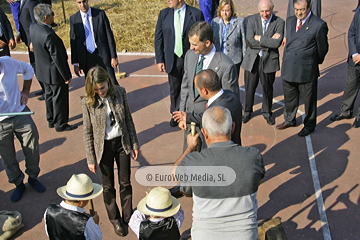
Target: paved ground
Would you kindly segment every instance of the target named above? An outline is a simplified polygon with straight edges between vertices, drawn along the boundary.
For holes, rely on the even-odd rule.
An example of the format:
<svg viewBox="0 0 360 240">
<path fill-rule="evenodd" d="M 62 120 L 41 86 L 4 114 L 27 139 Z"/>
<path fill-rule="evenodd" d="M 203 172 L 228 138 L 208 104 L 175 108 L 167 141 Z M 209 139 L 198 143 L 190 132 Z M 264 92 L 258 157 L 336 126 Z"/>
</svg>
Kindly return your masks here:
<svg viewBox="0 0 360 240">
<path fill-rule="evenodd" d="M 266 177 L 258 192 L 259 210 L 258 219 L 281 217 L 289 239 L 332 239 L 336 240 L 359 239 L 360 201 L 358 150 L 359 130 L 351 128 L 353 119 L 334 123 L 328 120 L 331 115 L 339 112 L 346 75 L 347 39 L 347 31 L 353 15 L 351 11 L 356 6 L 356 1 L 345 0 L 341 1 L 323 0 L 322 17 L 328 23 L 330 50 L 322 67 L 319 82 L 318 111 L 318 127 L 310 137 L 302 138 L 296 136 L 303 126 L 280 131 L 266 124 L 260 114 L 261 104 L 261 88 L 258 88 L 254 116 L 247 124 L 243 125 L 242 138 L 243 146 L 254 146 L 260 149 L 264 157 L 267 171 Z M 88 173 L 94 181 L 100 182 L 100 177 L 89 172 L 86 165 L 82 136 L 82 122 L 80 98 L 84 93 L 84 78 L 74 78 L 70 86 L 70 123 L 79 126 L 77 130 L 65 133 L 58 133 L 46 127 L 44 102 L 37 101 L 34 92 L 39 89 L 38 83 L 34 81 L 28 106 L 35 111 L 34 119 L 40 131 L 41 173 L 38 179 L 46 185 L 47 191 L 41 195 L 29 187 L 19 203 L 11 203 L 9 199 L 14 186 L 7 183 L 7 178 L 2 165 L 0 165 L 0 209 L 21 211 L 25 227 L 11 239 L 46 239 L 42 217 L 44 211 L 48 204 L 61 201 L 55 191 L 60 186 L 64 185 L 73 173 Z M 141 145 L 141 156 L 138 162 L 133 162 L 133 176 L 140 166 L 157 165 L 171 165 L 181 153 L 182 145 L 182 131 L 169 127 L 169 89 L 166 76 L 158 73 L 154 64 L 154 55 L 127 54 L 119 56 L 122 69 L 128 73 L 130 77 L 120 80 L 120 84 L 127 89 L 129 101 Z M 101 226 L 105 239 L 116 239 L 106 215 L 101 196 L 93 201 L 100 216 Z M 281 79 L 278 74 L 274 95 L 274 115 L 278 124 L 283 121 L 283 93 Z M 186 220 L 180 231 L 186 236 L 191 226 L 192 199 L 181 197 L 180 201 L 185 211 Z M 256 12 L 257 0 L 235 0 L 236 8 L 245 16 Z M 134 207 L 149 188 L 138 184 L 133 177 L 134 199 Z M 274 0 L 276 14 L 284 19 L 286 12 L 287 0 Z M 17 158 L 24 170 L 24 157 L 17 143 Z M 14 58 L 27 61 L 27 56 L 23 54 L 13 54 Z M 132 232 L 125 239 L 137 239 Z M 238 81 L 243 89 L 243 75 Z M 301 122 L 302 105 L 297 120 Z"/>
</svg>

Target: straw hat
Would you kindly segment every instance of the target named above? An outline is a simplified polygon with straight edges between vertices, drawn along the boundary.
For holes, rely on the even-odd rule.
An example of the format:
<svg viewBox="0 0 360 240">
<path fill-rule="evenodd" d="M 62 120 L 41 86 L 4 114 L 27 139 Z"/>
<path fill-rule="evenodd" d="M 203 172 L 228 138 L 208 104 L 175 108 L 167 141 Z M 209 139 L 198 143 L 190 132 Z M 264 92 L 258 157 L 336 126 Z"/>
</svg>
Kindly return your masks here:
<svg viewBox="0 0 360 240">
<path fill-rule="evenodd" d="M 165 188 L 161 187 L 155 187 L 155 188 L 151 190 L 147 196 L 140 201 L 137 207 L 137 211 L 138 210 L 144 214 L 147 215 L 162 217 L 169 217 L 174 215 L 178 212 L 180 208 L 180 204 L 178 200 L 176 198 L 172 197 L 169 190 Z"/>
<path fill-rule="evenodd" d="M 98 184 L 92 182 L 92 180 L 85 174 L 73 174 L 69 181 L 68 181 L 66 186 L 60 187 L 57 190 L 58 195 L 64 199 L 71 200 L 89 200 L 94 198 L 101 194 L 103 190 L 102 186 Z"/>
</svg>

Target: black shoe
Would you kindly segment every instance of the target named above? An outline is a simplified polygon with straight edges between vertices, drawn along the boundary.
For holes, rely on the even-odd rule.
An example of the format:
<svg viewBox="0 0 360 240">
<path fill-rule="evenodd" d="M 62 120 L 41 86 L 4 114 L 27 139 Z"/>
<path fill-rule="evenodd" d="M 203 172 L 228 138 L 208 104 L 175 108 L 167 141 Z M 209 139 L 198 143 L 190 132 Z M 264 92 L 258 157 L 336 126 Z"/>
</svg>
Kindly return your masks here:
<svg viewBox="0 0 360 240">
<path fill-rule="evenodd" d="M 251 117 L 251 113 L 249 112 L 244 112 L 243 116 L 242 117 L 242 121 L 243 123 L 247 123 L 250 119 Z"/>
<path fill-rule="evenodd" d="M 175 127 L 178 126 L 178 122 L 177 122 L 172 118 L 170 121 L 170 125 L 171 127 Z"/>
<path fill-rule="evenodd" d="M 44 90 L 39 90 L 35 92 L 35 96 L 39 96 L 44 94 Z"/>
<path fill-rule="evenodd" d="M 303 137 L 304 137 L 308 135 L 314 131 L 314 129 L 308 129 L 304 127 L 298 134 L 298 136 Z"/>
<path fill-rule="evenodd" d="M 274 125 L 275 123 L 275 122 L 274 118 L 270 115 L 266 116 L 264 116 L 264 118 L 267 122 L 269 125 Z"/>
<path fill-rule="evenodd" d="M 29 177 L 28 180 L 29 185 L 33 187 L 37 192 L 42 193 L 46 191 L 46 189 L 37 179 L 33 179 Z"/>
<path fill-rule="evenodd" d="M 276 126 L 277 129 L 282 130 L 287 128 L 296 126 L 296 122 L 289 123 L 285 121 L 285 122 L 282 123 Z"/>
<path fill-rule="evenodd" d="M 20 200 L 23 194 L 26 189 L 26 188 L 23 182 L 20 185 L 16 186 L 16 187 L 14 191 L 11 196 L 11 200 L 12 202 L 16 202 Z"/>
<path fill-rule="evenodd" d="M 72 125 L 67 124 L 61 127 L 55 127 L 55 128 L 57 132 L 70 131 L 78 128 L 76 127 L 78 126 Z"/>
<path fill-rule="evenodd" d="M 353 124 L 352 125 L 353 128 L 359 128 L 360 126 L 360 119 L 356 118 Z"/>
<path fill-rule="evenodd" d="M 45 100 L 45 96 L 43 95 L 41 95 L 41 96 L 36 99 L 40 101 L 41 101 Z"/>
<path fill-rule="evenodd" d="M 49 122 L 48 125 L 49 128 L 54 128 L 54 124 Z"/>
<path fill-rule="evenodd" d="M 331 121 L 339 121 L 345 119 L 350 119 L 353 117 L 350 115 L 346 116 L 341 114 L 338 114 L 330 118 Z"/>
<path fill-rule="evenodd" d="M 122 237 L 126 235 L 124 235 L 124 230 L 119 220 L 110 220 L 114 228 L 114 231 L 117 235 Z"/>
</svg>

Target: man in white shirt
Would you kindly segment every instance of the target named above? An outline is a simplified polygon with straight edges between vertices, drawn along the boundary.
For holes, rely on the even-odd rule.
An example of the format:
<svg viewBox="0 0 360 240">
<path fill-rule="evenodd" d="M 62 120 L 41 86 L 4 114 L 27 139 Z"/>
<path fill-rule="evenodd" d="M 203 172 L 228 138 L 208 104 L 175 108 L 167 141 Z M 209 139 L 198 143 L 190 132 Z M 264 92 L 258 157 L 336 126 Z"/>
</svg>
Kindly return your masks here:
<svg viewBox="0 0 360 240">
<path fill-rule="evenodd" d="M 23 113 L 30 111 L 26 104 L 28 100 L 32 79 L 34 72 L 32 67 L 27 63 L 15 60 L 8 56 L 4 56 L 0 58 L 0 113 L 3 113 L 0 117 L 0 154 L 10 183 L 16 184 L 16 188 L 11 197 L 12 202 L 19 201 L 25 190 L 25 186 L 23 182 L 24 177 L 24 173 L 20 170 L 19 165 L 16 159 L 16 154 L 14 146 L 14 134 L 20 142 L 25 156 L 26 168 L 25 172 L 29 175 L 28 182 L 37 192 L 43 192 L 47 189 L 37 180 L 40 171 L 39 164 L 39 155 L 38 132 L 35 124 L 29 114 Z M 20 72 L 23 76 L 24 81 L 22 92 L 19 88 L 17 77 Z"/>
</svg>

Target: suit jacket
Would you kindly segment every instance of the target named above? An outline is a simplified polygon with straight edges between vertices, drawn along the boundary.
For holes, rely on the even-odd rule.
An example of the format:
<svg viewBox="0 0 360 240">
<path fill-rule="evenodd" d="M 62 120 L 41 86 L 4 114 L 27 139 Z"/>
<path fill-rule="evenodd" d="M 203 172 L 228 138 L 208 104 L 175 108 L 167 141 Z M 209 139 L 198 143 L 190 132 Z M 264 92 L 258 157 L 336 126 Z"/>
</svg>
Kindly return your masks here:
<svg viewBox="0 0 360 240">
<path fill-rule="evenodd" d="M 262 19 L 260 14 L 256 14 L 249 17 L 247 24 L 247 31 L 246 36 L 248 47 L 246 51 L 244 60 L 242 64 L 242 68 L 250 72 L 252 71 L 256 59 L 259 54 L 260 50 L 262 50 L 263 55 L 262 57 L 264 65 L 262 70 L 266 73 L 272 73 L 280 70 L 279 57 L 279 51 L 278 49 L 281 45 L 284 35 L 284 28 L 285 24 L 284 20 L 280 18 L 273 14 L 271 20 L 268 24 L 265 34 L 263 34 L 262 25 Z M 278 39 L 273 39 L 272 37 L 275 33 L 278 33 L 282 36 Z M 256 35 L 260 35 L 261 37 L 260 41 L 255 40 L 254 37 Z"/>
<path fill-rule="evenodd" d="M 8 45 L 8 43 L 10 39 L 14 39 L 14 37 L 11 25 L 6 15 L 0 7 L 0 25 L 3 33 L 4 39 L 5 37 L 5 41 Z"/>
<path fill-rule="evenodd" d="M 353 54 L 360 53 L 360 8 L 357 8 L 357 10 L 353 18 L 350 26 L 348 32 L 348 45 L 349 49 L 348 60 L 348 64 L 352 66 L 356 66 L 356 65 L 353 60 L 352 57 Z"/>
<path fill-rule="evenodd" d="M 321 18 L 321 0 L 311 0 L 311 9 L 312 13 Z M 293 0 L 289 0 L 288 4 L 287 17 L 294 16 L 295 14 L 294 9 Z"/>
<path fill-rule="evenodd" d="M 48 84 L 57 85 L 63 84 L 72 77 L 67 60 L 68 58 L 65 46 L 64 46 L 63 42 L 59 36 L 57 36 L 53 29 L 47 25 L 41 23 L 37 23 L 30 26 L 30 36 L 33 45 L 35 58 L 35 67 L 37 79 L 40 81 Z"/>
<path fill-rule="evenodd" d="M 19 17 L 20 29 L 20 33 L 21 39 L 28 47 L 31 41 L 30 38 L 30 34 L 29 29 L 30 31 L 30 25 L 34 23 L 35 24 L 38 22 L 35 20 L 33 10 L 36 5 L 40 3 L 39 2 L 35 0 L 23 0 L 23 1 L 20 7 Z"/>
<path fill-rule="evenodd" d="M 87 105 L 87 97 L 82 98 L 83 119 L 84 127 L 84 139 L 87 161 L 88 164 L 100 163 L 103 154 L 104 146 L 106 123 L 106 107 L 103 103 L 98 95 L 96 93 L 96 102 L 94 106 Z M 124 88 L 119 86 L 115 86 L 115 96 L 108 98 L 110 107 L 114 115 L 116 121 L 119 125 L 122 132 L 121 142 L 126 154 L 130 154 L 132 150 L 136 150 L 139 149 L 139 145 L 134 124 L 128 104 L 126 96 L 126 92 Z"/>
<path fill-rule="evenodd" d="M 242 62 L 245 54 L 246 49 L 245 28 L 245 24 L 244 19 L 239 17 L 235 17 L 233 25 L 232 23 L 227 34 L 226 46 L 227 52 L 227 56 L 236 64 Z M 222 30 L 223 32 L 221 21 L 220 23 L 220 18 L 217 17 L 212 20 L 211 25 L 213 29 L 214 33 L 214 43 L 217 49 L 221 52 L 221 47 L 223 43 L 222 40 Z"/>
<path fill-rule="evenodd" d="M 228 109 L 231 113 L 232 119 L 235 124 L 235 128 L 233 133 L 231 137 L 231 140 L 235 143 L 241 145 L 241 137 L 240 137 L 242 122 L 242 106 L 240 101 L 234 93 L 229 90 L 224 90 L 224 93 L 219 97 L 213 101 L 209 107 L 220 106 Z M 198 114 L 194 113 L 187 113 L 187 116 L 186 123 L 195 122 L 200 129 L 202 125 L 202 120 L 203 112 L 202 112 Z"/>
<path fill-rule="evenodd" d="M 296 16 L 289 17 L 286 22 L 286 35 L 287 41 L 284 50 L 282 65 L 282 79 L 289 82 L 305 83 L 317 80 L 319 73 L 319 69 L 318 64 L 322 63 L 328 51 L 328 41 L 327 37 L 328 29 L 326 22 L 313 14 L 312 14 L 297 32 L 295 32 L 297 20 Z"/>
<path fill-rule="evenodd" d="M 195 72 L 196 72 L 196 66 L 198 61 L 199 55 L 195 54 L 193 50 L 189 50 L 185 55 L 184 66 L 184 74 L 181 87 L 181 92 L 180 111 L 200 113 L 203 112 L 207 101 L 198 95 L 195 99 L 193 92 Z M 238 79 L 238 71 L 233 63 L 230 58 L 221 52 L 216 52 L 212 60 L 209 65 L 208 69 L 212 69 L 218 74 L 221 84 L 221 88 L 230 90 L 237 95 L 238 99 L 240 97 Z"/>
<path fill-rule="evenodd" d="M 109 21 L 104 11 L 96 8 L 91 8 L 92 21 L 94 37 L 100 57 L 101 57 L 105 65 L 106 66 L 111 67 L 111 58 L 117 58 L 116 46 L 113 34 L 110 25 Z M 70 34 L 71 56 L 71 60 L 72 64 L 77 63 L 79 64 L 80 69 L 84 69 L 82 67 L 86 62 L 86 51 L 87 53 L 86 45 L 85 32 L 83 22 L 81 16 L 80 11 L 79 11 L 70 17 Z"/>
<path fill-rule="evenodd" d="M 173 67 L 174 61 L 175 36 L 174 21 L 174 9 L 171 8 L 167 8 L 160 11 L 157 22 L 156 27 L 154 39 L 155 54 L 156 58 L 156 63 L 165 63 L 166 72 L 170 73 Z M 188 33 L 191 27 L 195 22 L 205 20 L 201 11 L 193 7 L 186 5 L 185 15 L 182 36 L 183 56 L 189 50 L 190 46 L 188 37 Z"/>
</svg>

